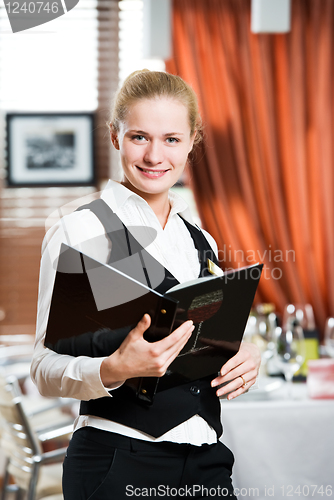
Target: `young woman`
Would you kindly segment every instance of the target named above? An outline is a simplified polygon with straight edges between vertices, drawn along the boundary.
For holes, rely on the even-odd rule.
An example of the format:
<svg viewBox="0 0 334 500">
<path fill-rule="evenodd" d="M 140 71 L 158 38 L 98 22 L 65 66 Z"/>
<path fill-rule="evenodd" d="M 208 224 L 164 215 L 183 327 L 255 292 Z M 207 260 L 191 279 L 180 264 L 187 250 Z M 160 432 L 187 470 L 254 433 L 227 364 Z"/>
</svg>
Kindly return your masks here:
<svg viewBox="0 0 334 500">
<path fill-rule="evenodd" d="M 201 125 L 195 93 L 180 77 L 165 73 L 143 70 L 130 75 L 115 98 L 110 126 L 111 139 L 114 146 L 120 153 L 123 175 L 122 183 L 110 181 L 101 196 L 99 210 L 88 205 L 65 217 L 48 232 L 44 243 L 41 264 L 36 347 L 32 364 L 32 375 L 42 395 L 72 397 L 81 400 L 80 415 L 75 423 L 75 429 L 64 464 L 64 500 L 123 499 L 130 497 L 191 496 L 197 498 L 234 497 L 230 478 L 234 456 L 219 440 L 221 432 L 219 396 L 229 393 L 229 399 L 240 395 L 255 382 L 261 358 L 255 345 L 243 343 L 238 353 L 223 366 L 218 377 L 184 385 L 158 393 L 152 406 L 142 406 L 133 398 L 125 381 L 135 377 L 161 377 L 189 339 L 194 328 L 191 321 L 185 322 L 164 339 L 154 343 L 148 343 L 143 336 L 151 322 L 147 313 L 109 357 L 74 356 L 52 352 L 43 346 L 55 274 L 55 262 L 62 242 L 67 243 L 101 262 L 110 262 L 113 249 L 111 221 L 119 220 L 124 227 L 139 226 L 154 228 L 158 235 L 146 248 L 150 255 L 164 267 L 165 278 L 156 289 L 164 291 L 178 282 L 190 280 L 206 273 L 206 263 L 199 260 L 199 251 L 211 252 L 212 260 L 216 260 L 217 247 L 213 237 L 195 227 L 185 201 L 169 191 L 181 175 L 193 146 L 201 137 Z"/>
</svg>

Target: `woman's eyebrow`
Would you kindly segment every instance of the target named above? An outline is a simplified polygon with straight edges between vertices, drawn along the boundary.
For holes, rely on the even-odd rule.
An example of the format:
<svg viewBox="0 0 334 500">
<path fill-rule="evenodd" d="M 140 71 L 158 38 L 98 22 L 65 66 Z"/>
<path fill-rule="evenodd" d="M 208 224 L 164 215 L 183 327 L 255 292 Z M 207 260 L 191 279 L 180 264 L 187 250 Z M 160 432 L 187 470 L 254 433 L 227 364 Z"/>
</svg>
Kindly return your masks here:
<svg viewBox="0 0 334 500">
<path fill-rule="evenodd" d="M 130 134 L 134 133 L 140 135 L 146 135 L 149 133 L 141 130 L 130 130 L 126 132 L 128 133 L 132 133 Z"/>
<path fill-rule="evenodd" d="M 145 131 L 141 130 L 138 130 L 133 129 L 129 130 L 125 133 L 132 134 L 145 135 L 149 135 L 149 133 Z M 164 137 L 165 137 L 176 136 L 174 135 L 182 136 L 185 134 L 181 132 L 169 132 L 164 134 L 163 133 Z"/>
<path fill-rule="evenodd" d="M 181 136 L 185 134 L 182 133 L 180 132 L 172 132 L 164 134 L 165 137 L 169 136 L 173 136 L 177 135 Z"/>
</svg>

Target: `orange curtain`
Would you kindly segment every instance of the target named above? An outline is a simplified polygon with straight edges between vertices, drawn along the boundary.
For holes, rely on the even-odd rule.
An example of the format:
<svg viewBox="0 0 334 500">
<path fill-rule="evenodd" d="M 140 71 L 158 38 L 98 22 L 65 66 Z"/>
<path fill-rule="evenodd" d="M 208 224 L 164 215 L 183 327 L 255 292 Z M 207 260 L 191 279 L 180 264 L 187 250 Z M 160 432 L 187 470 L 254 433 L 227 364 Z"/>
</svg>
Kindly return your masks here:
<svg viewBox="0 0 334 500">
<path fill-rule="evenodd" d="M 333 55 L 334 0 L 292 0 L 292 28 L 289 34 L 251 34 L 250 29 L 250 0 L 173 0 L 173 59 L 167 62 L 167 70 L 178 74 L 192 85 L 198 96 L 205 129 L 205 141 L 195 155 L 192 170 L 192 182 L 203 225 L 215 238 L 218 244 L 222 267 L 247 265 L 261 260 L 265 265 L 257 297 L 258 301 L 274 302 L 280 312 L 286 303 L 311 303 L 315 312 L 318 326 L 322 329 L 327 316 L 334 315 L 334 143 Z"/>
</svg>

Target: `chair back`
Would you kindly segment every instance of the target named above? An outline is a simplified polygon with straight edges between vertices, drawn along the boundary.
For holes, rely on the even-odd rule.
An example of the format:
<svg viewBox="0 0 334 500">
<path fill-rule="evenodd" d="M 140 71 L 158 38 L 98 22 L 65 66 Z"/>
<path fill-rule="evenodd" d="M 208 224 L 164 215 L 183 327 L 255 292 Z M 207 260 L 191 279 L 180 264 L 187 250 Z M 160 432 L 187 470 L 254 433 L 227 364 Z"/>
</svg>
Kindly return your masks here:
<svg viewBox="0 0 334 500">
<path fill-rule="evenodd" d="M 1 447 L 9 460 L 8 470 L 14 478 L 17 485 L 24 490 L 28 490 L 32 475 L 37 482 L 39 457 L 42 453 L 41 445 L 30 424 L 25 414 L 22 404 L 21 392 L 17 380 L 13 377 L 5 381 L 0 377 L 0 401 L 1 429 Z"/>
</svg>

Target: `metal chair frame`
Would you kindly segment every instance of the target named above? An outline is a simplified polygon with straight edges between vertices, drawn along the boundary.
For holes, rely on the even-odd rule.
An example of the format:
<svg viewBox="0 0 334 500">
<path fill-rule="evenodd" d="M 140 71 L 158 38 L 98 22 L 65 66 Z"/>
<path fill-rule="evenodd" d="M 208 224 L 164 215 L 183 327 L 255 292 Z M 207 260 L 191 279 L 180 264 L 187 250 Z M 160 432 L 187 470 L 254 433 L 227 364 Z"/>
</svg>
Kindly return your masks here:
<svg viewBox="0 0 334 500">
<path fill-rule="evenodd" d="M 66 448 L 57 449 L 49 452 L 43 452 L 42 445 L 43 442 L 58 436 L 68 435 L 72 430 L 72 425 L 58 428 L 56 425 L 47 430 L 44 429 L 42 434 L 40 435 L 33 429 L 29 418 L 26 414 L 22 402 L 22 395 L 17 380 L 12 377 L 6 383 L 5 388 L 8 397 L 4 402 L 0 400 L 0 413 L 3 417 L 4 423 L 2 439 L 7 457 L 7 461 L 2 491 L 1 500 L 7 500 L 9 492 L 16 491 L 16 500 L 22 499 L 22 495 L 26 490 L 27 496 L 27 500 L 35 500 L 37 491 L 38 480 L 41 467 L 45 465 L 58 462 L 62 462 L 65 456 Z M 30 478 L 28 488 L 24 489 L 19 479 L 14 475 L 18 471 Z M 16 486 L 8 484 L 12 475 L 16 481 Z"/>
</svg>

